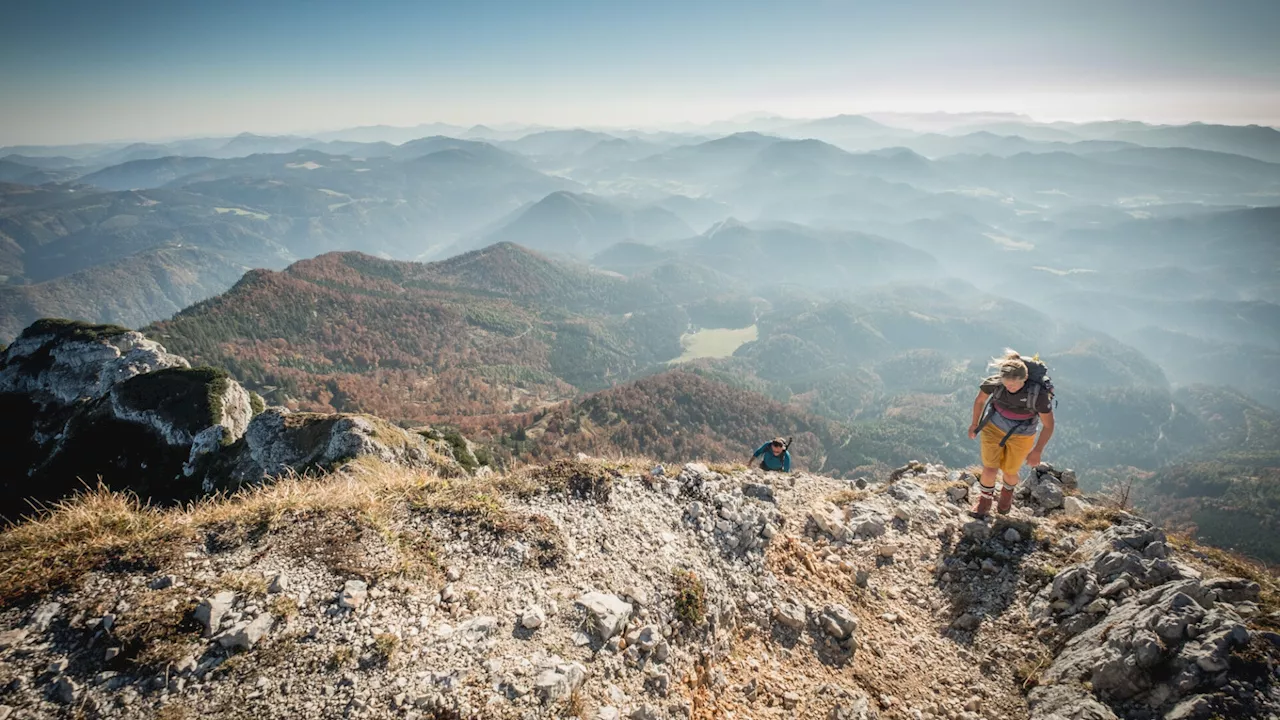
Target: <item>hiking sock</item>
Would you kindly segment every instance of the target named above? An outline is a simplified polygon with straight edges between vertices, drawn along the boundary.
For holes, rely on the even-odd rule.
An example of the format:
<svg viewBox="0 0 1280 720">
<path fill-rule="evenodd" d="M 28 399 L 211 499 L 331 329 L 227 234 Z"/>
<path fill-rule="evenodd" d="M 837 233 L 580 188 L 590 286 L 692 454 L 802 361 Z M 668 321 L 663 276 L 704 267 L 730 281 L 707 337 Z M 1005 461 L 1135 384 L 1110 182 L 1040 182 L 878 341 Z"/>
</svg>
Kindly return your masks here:
<svg viewBox="0 0 1280 720">
<path fill-rule="evenodd" d="M 1011 509 L 1013 498 L 1014 487 L 1007 484 L 1004 484 L 1001 490 L 997 508 L 997 512 L 1001 514 L 1007 514 Z"/>
<path fill-rule="evenodd" d="M 972 512 L 977 515 L 985 515 L 989 513 L 994 499 L 994 494 L 995 488 L 991 487 L 981 486 L 980 495 L 977 503 L 973 508 Z"/>
</svg>

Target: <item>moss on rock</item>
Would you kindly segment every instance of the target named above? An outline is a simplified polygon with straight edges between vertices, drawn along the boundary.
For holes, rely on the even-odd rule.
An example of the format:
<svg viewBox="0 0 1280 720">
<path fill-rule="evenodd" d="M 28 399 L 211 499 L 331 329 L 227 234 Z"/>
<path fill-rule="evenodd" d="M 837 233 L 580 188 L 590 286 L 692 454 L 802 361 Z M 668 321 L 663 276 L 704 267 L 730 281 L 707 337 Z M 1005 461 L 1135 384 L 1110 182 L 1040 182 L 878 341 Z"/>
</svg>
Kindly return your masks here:
<svg viewBox="0 0 1280 720">
<path fill-rule="evenodd" d="M 151 413 L 192 436 L 204 429 L 221 421 L 224 412 L 223 399 L 231 381 L 227 371 L 210 367 L 168 368 L 130 378 L 116 386 L 113 392 L 116 401 L 131 411 Z"/>
</svg>

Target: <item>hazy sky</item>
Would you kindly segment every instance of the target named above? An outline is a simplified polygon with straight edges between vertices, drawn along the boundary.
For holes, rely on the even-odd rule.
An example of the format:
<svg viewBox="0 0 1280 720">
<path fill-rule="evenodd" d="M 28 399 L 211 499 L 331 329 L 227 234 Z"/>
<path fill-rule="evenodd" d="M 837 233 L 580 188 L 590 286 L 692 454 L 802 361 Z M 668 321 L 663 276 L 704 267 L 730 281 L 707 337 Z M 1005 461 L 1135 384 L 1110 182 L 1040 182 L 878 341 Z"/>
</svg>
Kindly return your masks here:
<svg viewBox="0 0 1280 720">
<path fill-rule="evenodd" d="M 756 110 L 809 118 L 843 112 L 1000 110 L 1026 113 L 1041 119 L 1129 118 L 1163 122 L 1202 121 L 1280 125 L 1280 0 L 1184 0 L 867 2 L 827 0 L 616 0 L 468 0 L 456 2 L 361 0 L 40 0 L 4 0 L 0 18 L 0 144 L 136 139 L 208 134 L 306 132 L 368 124 L 414 125 L 422 122 L 629 125 L 721 119 Z"/>
</svg>

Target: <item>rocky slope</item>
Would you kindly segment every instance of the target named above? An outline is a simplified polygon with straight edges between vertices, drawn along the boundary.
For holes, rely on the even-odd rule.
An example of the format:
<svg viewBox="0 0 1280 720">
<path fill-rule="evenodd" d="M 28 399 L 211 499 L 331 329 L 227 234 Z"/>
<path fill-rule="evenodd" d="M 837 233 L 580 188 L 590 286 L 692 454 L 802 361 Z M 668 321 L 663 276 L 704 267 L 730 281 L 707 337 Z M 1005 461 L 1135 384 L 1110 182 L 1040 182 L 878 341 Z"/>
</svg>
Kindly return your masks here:
<svg viewBox="0 0 1280 720">
<path fill-rule="evenodd" d="M 1280 710 L 1280 641 L 1274 576 L 1237 577 L 1243 568 L 1170 539 L 1141 518 L 1101 507 L 1075 492 L 1072 474 L 1043 467 L 1030 477 L 1011 515 L 980 521 L 966 514 L 971 475 L 915 464 L 883 477 L 845 481 L 803 473 L 787 476 L 693 464 L 673 469 L 584 458 L 460 481 L 366 457 L 324 477 L 286 479 L 231 498 L 155 512 L 102 493 L 70 501 L 38 523 L 19 524 L 0 537 L 0 717 L 255 718 L 702 718 L 723 717 L 1037 719 L 1272 717 Z"/>
<path fill-rule="evenodd" d="M 786 475 L 694 463 L 670 470 L 646 460 L 558 459 L 500 474 L 478 464 L 465 439 L 426 428 L 408 431 L 366 415 L 295 413 L 267 407 L 220 370 L 198 367 L 124 328 L 45 320 L 27 329 L 0 357 L 0 401 L 10 452 L 1 481 L 10 512 L 29 498 L 57 503 L 0 531 L 0 720 L 47 718 L 700 718 L 743 717 L 1096 720 L 1274 718 L 1280 709 L 1280 582 L 1264 568 L 1195 545 L 1078 491 L 1076 472 L 1043 466 L 1027 472 L 1011 515 L 974 520 L 967 512 L 974 477 L 966 471 L 913 463 L 881 476 L 849 480 L 802 472 Z M 74 479 L 94 477 L 104 486 L 68 497 Z"/>
</svg>

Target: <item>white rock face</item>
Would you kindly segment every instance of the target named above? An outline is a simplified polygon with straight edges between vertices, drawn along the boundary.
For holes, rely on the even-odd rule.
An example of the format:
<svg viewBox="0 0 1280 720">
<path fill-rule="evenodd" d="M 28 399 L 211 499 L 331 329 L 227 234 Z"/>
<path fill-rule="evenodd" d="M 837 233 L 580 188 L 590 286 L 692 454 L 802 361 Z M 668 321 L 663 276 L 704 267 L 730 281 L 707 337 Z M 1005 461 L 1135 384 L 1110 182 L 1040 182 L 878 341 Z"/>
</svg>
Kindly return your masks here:
<svg viewBox="0 0 1280 720">
<path fill-rule="evenodd" d="M 127 331 L 93 340 L 70 340 L 52 330 L 46 333 L 37 333 L 15 340 L 0 359 L 0 392 L 30 393 L 37 399 L 68 405 L 83 399 L 98 399 L 107 394 L 114 385 L 137 375 L 169 367 L 189 367 L 189 363 L 182 357 L 169 353 L 164 347 L 135 331 Z M 37 357 L 42 352 L 48 352 L 47 360 Z"/>
<path fill-rule="evenodd" d="M 177 426 L 154 408 L 139 409 L 130 407 L 122 400 L 118 388 L 112 388 L 110 395 L 112 414 L 118 419 L 148 426 L 172 446 L 192 446 L 192 458 L 213 451 L 227 438 L 225 442 L 230 443 L 239 439 L 247 428 L 252 412 L 249 393 L 238 383 L 228 378 L 226 389 L 220 394 L 221 408 L 218 417 L 211 417 L 209 426 L 199 429 Z"/>
</svg>

